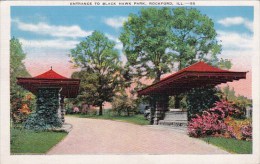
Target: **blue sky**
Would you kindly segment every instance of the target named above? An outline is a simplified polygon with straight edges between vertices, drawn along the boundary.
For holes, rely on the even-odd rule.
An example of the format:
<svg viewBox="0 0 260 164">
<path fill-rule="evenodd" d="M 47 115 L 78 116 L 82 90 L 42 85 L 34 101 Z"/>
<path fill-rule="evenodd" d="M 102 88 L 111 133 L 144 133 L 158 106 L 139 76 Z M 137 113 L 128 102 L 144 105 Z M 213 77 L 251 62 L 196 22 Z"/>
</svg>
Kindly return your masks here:
<svg viewBox="0 0 260 164">
<path fill-rule="evenodd" d="M 90 35 L 92 31 L 97 30 L 102 32 L 110 39 L 116 42 L 116 47 L 121 54 L 121 59 L 125 61 L 125 57 L 122 51 L 122 45 L 118 38 L 122 29 L 123 21 L 127 20 L 127 16 L 131 13 L 138 13 L 142 7 L 136 6 L 126 7 L 116 6 L 112 7 L 102 6 L 73 6 L 54 6 L 56 7 L 42 6 L 35 7 L 29 6 L 13 6 L 11 9 L 11 36 L 19 38 L 27 55 L 25 62 L 26 66 L 32 67 L 36 60 L 46 60 L 45 65 L 51 65 L 56 64 L 51 62 L 51 58 L 65 62 L 68 62 L 68 54 L 70 49 L 74 48 L 76 44 L 83 40 L 86 36 Z M 202 14 L 205 14 L 212 19 L 213 19 L 218 36 L 218 40 L 220 40 L 223 46 L 223 50 L 220 57 L 227 58 L 232 58 L 237 57 L 237 53 L 252 51 L 253 25 L 253 7 L 238 6 L 228 7 L 210 7 L 204 6 L 202 7 L 194 7 L 200 10 Z"/>
<path fill-rule="evenodd" d="M 23 22 L 36 24 L 40 22 L 45 22 L 51 25 L 64 26 L 78 25 L 84 30 L 97 30 L 117 36 L 120 34 L 120 29 L 112 27 L 105 23 L 105 20 L 109 18 L 126 17 L 131 13 L 138 13 L 141 7 L 118 7 L 93 6 L 83 7 L 21 7 L 12 7 L 11 11 L 11 15 L 12 19 L 18 19 Z M 224 30 L 235 31 L 239 33 L 251 33 L 246 27 L 242 25 L 230 26 L 224 26 L 217 22 L 222 19 L 229 17 L 240 17 L 246 19 L 251 22 L 253 21 L 253 7 L 195 7 L 205 14 L 211 18 L 212 18 L 215 23 L 216 30 Z M 12 35 L 19 37 L 25 37 L 29 39 L 42 38 L 48 38 L 48 36 L 40 35 L 36 35 L 33 33 L 19 30 L 15 24 L 12 28 Z"/>
<path fill-rule="evenodd" d="M 130 13 L 138 13 L 142 7 L 134 6 L 129 7 L 109 6 L 72 6 L 60 6 L 50 7 L 44 6 L 40 7 L 32 6 L 13 6 L 11 9 L 11 36 L 18 38 L 22 44 L 24 50 L 27 55 L 24 61 L 27 69 L 33 77 L 48 70 L 52 67 L 57 72 L 69 78 L 72 73 L 77 70 L 73 66 L 68 55 L 71 49 L 75 47 L 78 43 L 95 30 L 101 31 L 110 39 L 116 42 L 116 47 L 120 53 L 121 60 L 126 63 L 126 58 L 122 50 L 122 44 L 118 38 L 122 29 L 123 22 L 125 21 Z M 251 92 L 252 66 L 251 57 L 256 53 L 253 49 L 253 33 L 254 11 L 253 7 L 247 6 L 232 6 L 222 7 L 224 6 L 214 7 L 203 6 L 195 7 L 212 19 L 217 33 L 217 38 L 222 45 L 222 53 L 217 57 L 222 58 L 230 59 L 233 64 L 231 70 L 238 71 L 249 71 L 246 79 L 228 84 L 235 89 L 237 93 L 251 98 Z"/>
</svg>

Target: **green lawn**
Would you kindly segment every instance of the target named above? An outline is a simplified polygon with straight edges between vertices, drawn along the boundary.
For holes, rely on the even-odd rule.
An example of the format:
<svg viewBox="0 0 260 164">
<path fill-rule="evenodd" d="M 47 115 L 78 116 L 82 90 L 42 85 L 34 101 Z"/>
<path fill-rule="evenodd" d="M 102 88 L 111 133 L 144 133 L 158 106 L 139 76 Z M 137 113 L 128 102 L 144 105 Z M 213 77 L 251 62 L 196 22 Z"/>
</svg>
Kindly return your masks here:
<svg viewBox="0 0 260 164">
<path fill-rule="evenodd" d="M 207 138 L 202 138 L 202 140 L 206 141 L 206 142 L 219 147 L 231 153 L 242 154 L 252 154 L 252 143 L 253 142 L 249 141 L 238 140 L 230 138 L 212 137 L 205 137 Z"/>
<path fill-rule="evenodd" d="M 64 138 L 67 134 L 68 133 L 62 132 L 37 132 L 21 129 L 11 128 L 11 153 L 14 154 L 43 154 L 45 153 L 51 148 Z"/>
<path fill-rule="evenodd" d="M 127 122 L 140 125 L 149 125 L 149 121 L 145 119 L 143 115 L 142 114 L 130 116 L 118 116 L 104 115 L 100 116 L 96 115 L 88 115 L 72 114 L 74 115 L 70 115 L 68 116 L 73 116 L 83 118 L 88 118 L 99 119 L 103 119 L 114 120 Z"/>
</svg>

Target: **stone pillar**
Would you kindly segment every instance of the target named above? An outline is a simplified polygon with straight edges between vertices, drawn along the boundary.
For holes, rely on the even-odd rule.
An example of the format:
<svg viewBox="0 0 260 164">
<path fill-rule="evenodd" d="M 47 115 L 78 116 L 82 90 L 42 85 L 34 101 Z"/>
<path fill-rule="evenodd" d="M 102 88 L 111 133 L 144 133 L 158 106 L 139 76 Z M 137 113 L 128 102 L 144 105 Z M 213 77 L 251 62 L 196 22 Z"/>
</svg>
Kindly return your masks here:
<svg viewBox="0 0 260 164">
<path fill-rule="evenodd" d="M 150 119 L 149 120 L 151 125 L 155 124 L 154 123 L 154 119 L 156 104 L 156 96 L 151 96 L 150 103 L 149 101 L 150 109 Z"/>
<path fill-rule="evenodd" d="M 60 105 L 61 119 L 62 123 L 66 122 L 65 121 L 64 115 L 65 115 L 64 101 L 64 97 L 62 95 L 60 98 Z"/>
<path fill-rule="evenodd" d="M 59 88 L 40 88 L 38 89 L 37 98 L 37 105 L 35 113 L 29 116 L 25 123 L 25 128 L 34 130 L 43 130 L 52 128 L 61 127 L 62 123 L 58 116 L 57 110 L 59 107 Z"/>
<path fill-rule="evenodd" d="M 156 125 L 158 125 L 159 120 L 162 120 L 164 117 L 165 112 L 168 111 L 168 107 L 169 97 L 168 95 L 162 95 L 157 97 L 155 112 L 154 116 L 154 120 L 153 124 Z"/>
</svg>

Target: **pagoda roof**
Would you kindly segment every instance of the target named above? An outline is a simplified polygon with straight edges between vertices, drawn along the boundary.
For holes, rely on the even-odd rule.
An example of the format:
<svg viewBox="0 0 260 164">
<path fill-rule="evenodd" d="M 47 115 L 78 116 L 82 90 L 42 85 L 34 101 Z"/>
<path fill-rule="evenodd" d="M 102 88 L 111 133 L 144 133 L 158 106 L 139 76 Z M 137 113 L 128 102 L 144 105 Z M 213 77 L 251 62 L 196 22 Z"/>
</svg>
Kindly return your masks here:
<svg viewBox="0 0 260 164">
<path fill-rule="evenodd" d="M 57 88 L 62 89 L 61 91 L 61 95 L 67 98 L 75 98 L 78 94 L 79 89 L 80 79 L 73 79 L 65 77 L 61 75 L 54 71 L 55 70 L 50 69 L 50 70 L 37 76 L 29 78 L 21 77 L 17 77 L 17 84 L 36 95 L 37 95 L 39 87 L 40 88 Z"/>
<path fill-rule="evenodd" d="M 209 65 L 202 61 L 201 61 L 183 69 L 164 78 L 158 82 L 151 85 L 143 89 L 138 91 L 138 95 L 152 95 L 161 94 L 174 95 L 182 93 L 187 91 L 193 88 L 197 88 L 207 86 L 214 86 L 218 85 L 222 83 L 231 82 L 234 80 L 245 79 L 246 77 L 246 73 L 248 72 L 237 72 L 225 70 Z"/>
<path fill-rule="evenodd" d="M 41 79 L 69 79 L 65 77 L 52 70 L 52 67 L 50 70 L 46 72 L 34 77 L 34 78 Z"/>
</svg>

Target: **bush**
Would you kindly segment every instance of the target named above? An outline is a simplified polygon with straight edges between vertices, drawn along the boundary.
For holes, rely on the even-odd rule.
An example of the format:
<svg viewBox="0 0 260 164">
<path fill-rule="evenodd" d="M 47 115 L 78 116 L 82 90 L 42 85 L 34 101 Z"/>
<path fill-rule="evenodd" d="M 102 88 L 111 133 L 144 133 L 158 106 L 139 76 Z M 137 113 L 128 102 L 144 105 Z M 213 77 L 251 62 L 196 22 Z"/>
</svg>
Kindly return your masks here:
<svg viewBox="0 0 260 164">
<path fill-rule="evenodd" d="M 128 116 L 130 115 L 130 113 L 136 112 L 137 106 L 134 100 L 130 98 L 126 95 L 119 95 L 121 96 L 117 96 L 113 99 L 112 106 L 112 111 L 116 112 L 118 116 L 121 116 L 123 112 L 124 113 Z"/>
<path fill-rule="evenodd" d="M 247 140 L 252 140 L 252 125 L 244 125 L 246 126 L 242 126 L 241 131 L 242 135 L 242 139 Z"/>
<path fill-rule="evenodd" d="M 234 138 L 240 140 L 251 140 L 252 138 L 252 128 L 251 121 L 249 120 L 238 121 L 231 118 L 232 117 L 228 117 L 225 119 L 225 123 L 227 126 L 227 131 L 225 135 L 225 137 L 230 138 Z"/>
<path fill-rule="evenodd" d="M 67 108 L 66 110 L 66 114 L 73 114 L 74 113 L 72 109 L 73 108 Z"/>
<path fill-rule="evenodd" d="M 90 110 L 89 110 L 87 114 L 90 115 L 95 116 L 93 115 L 97 115 L 97 110 L 96 109 L 92 109 Z"/>
<path fill-rule="evenodd" d="M 11 118 L 14 123 L 22 123 L 27 119 L 29 114 L 33 111 L 35 110 L 35 104 L 36 104 L 35 100 L 35 96 L 34 96 L 30 93 L 25 92 L 24 95 L 18 96 L 14 99 L 11 100 Z"/>
<path fill-rule="evenodd" d="M 196 118 L 192 118 L 190 122 L 189 120 L 188 127 L 188 132 L 189 136 L 194 137 L 203 137 L 212 135 L 215 136 L 222 136 L 226 138 L 234 138 L 240 140 L 251 140 L 252 138 L 252 127 L 251 122 L 250 120 L 238 121 L 235 120 L 231 117 L 236 111 L 232 104 L 227 101 L 223 100 L 219 102 L 214 103 L 215 107 L 212 108 L 206 111 L 204 111 L 202 115 L 196 115 Z"/>
<path fill-rule="evenodd" d="M 197 114 L 196 117 L 197 118 L 192 118 L 188 125 L 188 134 L 193 137 L 202 137 L 210 135 L 223 134 L 226 130 L 227 127 L 225 123 L 224 122 L 224 118 L 228 117 L 234 110 L 234 109 L 230 103 L 226 101 L 215 102 L 215 107 L 212 108 L 207 111 L 204 111 L 202 115 L 201 116 Z"/>
<path fill-rule="evenodd" d="M 192 120 L 190 119 L 193 118 L 197 116 L 197 114 L 202 115 L 203 111 L 213 107 L 215 102 L 219 101 L 219 97 L 217 96 L 218 90 L 215 88 L 207 87 L 203 87 L 201 88 L 195 88 L 188 92 L 186 98 L 188 113 L 188 120 Z"/>
</svg>

